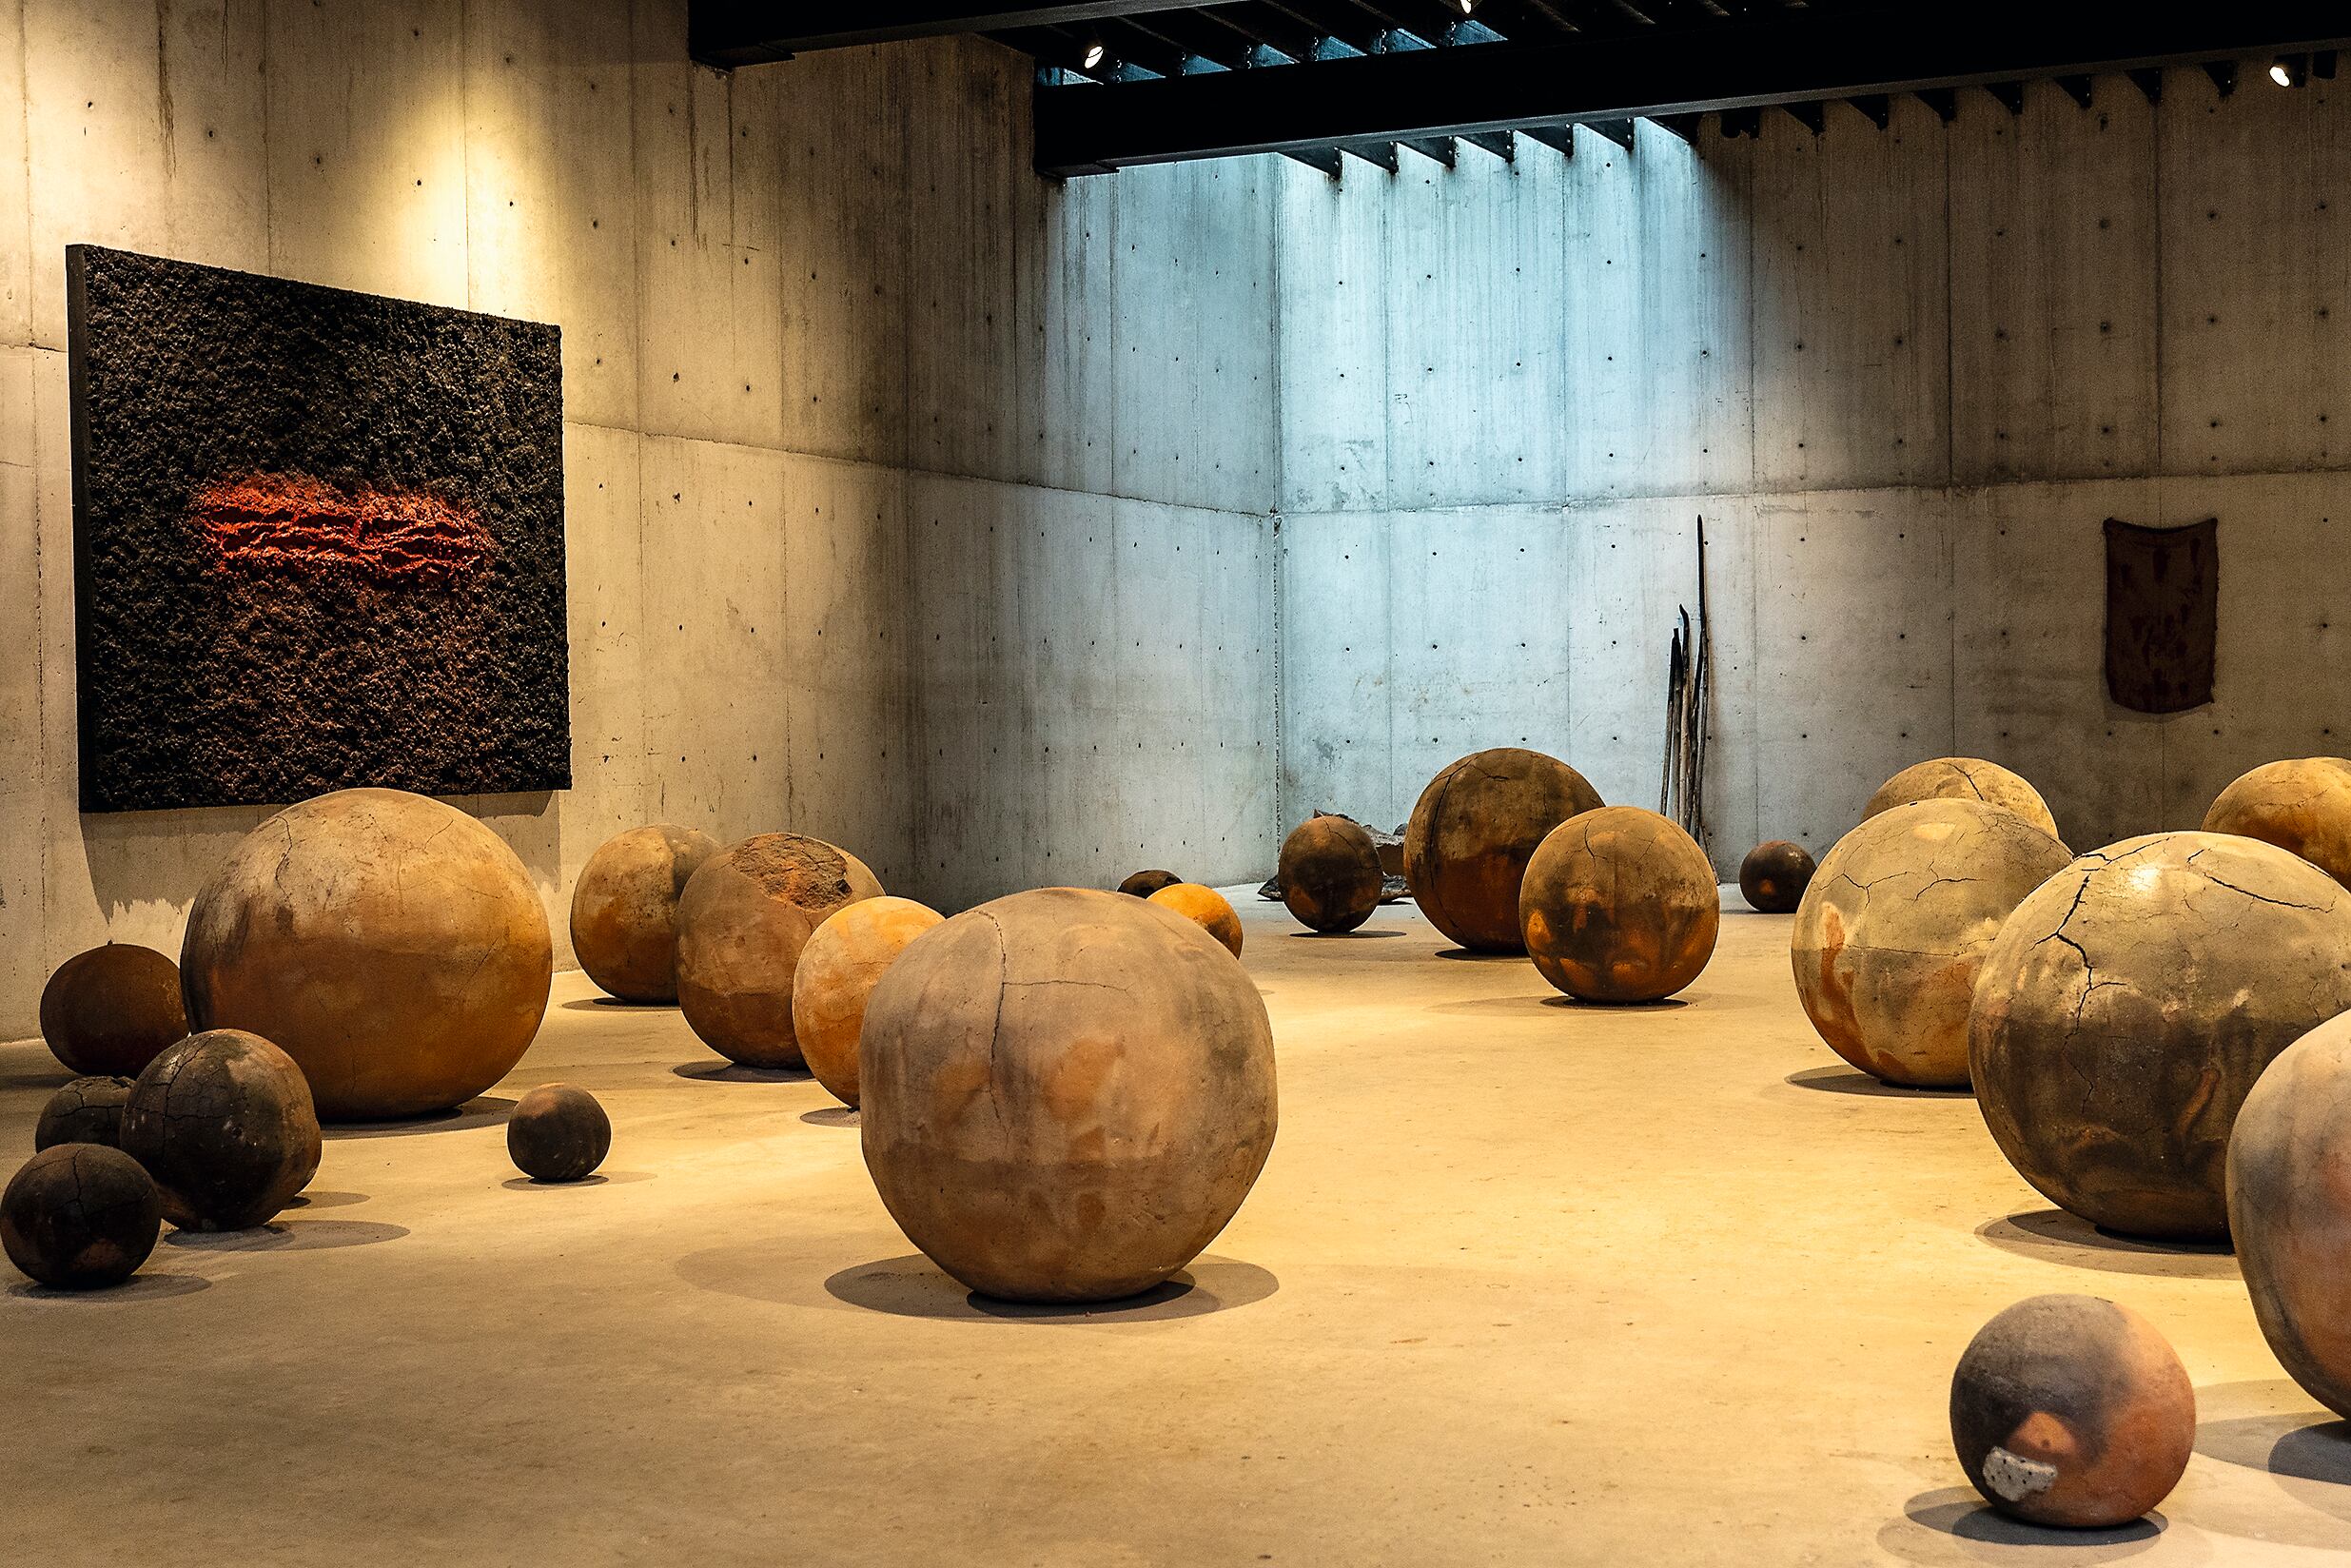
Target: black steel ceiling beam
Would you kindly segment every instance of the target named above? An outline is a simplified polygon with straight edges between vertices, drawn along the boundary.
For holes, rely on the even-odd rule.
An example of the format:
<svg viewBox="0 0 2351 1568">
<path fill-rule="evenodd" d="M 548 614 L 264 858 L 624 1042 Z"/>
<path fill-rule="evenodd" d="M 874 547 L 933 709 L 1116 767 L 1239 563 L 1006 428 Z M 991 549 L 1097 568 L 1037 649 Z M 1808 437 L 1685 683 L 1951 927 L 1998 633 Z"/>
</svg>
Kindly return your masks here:
<svg viewBox="0 0 2351 1568">
<path fill-rule="evenodd" d="M 973 4 L 969 0 L 857 0 L 854 4 L 782 5 L 773 0 L 689 0 L 689 53 L 700 64 L 728 69 L 786 59 L 798 52 L 948 34 L 999 31 L 1023 28 L 1092 24 L 1112 19 L 1220 5 L 1226 0 L 1079 0 L 1063 4 Z"/>
<path fill-rule="evenodd" d="M 1619 35 L 1324 60 L 1296 70 L 1234 72 L 1091 89 L 1040 89 L 1037 101 L 1037 167 L 1051 175 L 1099 172 L 1132 165 L 1284 150 L 1343 142 L 1438 137 L 1881 94 L 1921 92 L 2295 50 L 2351 48 L 2351 17 L 2340 0 L 2243 0 L 2227 8 L 2148 7 L 2107 0 L 2056 8 L 2042 0 L 1992 0 L 1923 19 L 1911 5 L 1847 12 L 1804 10 L 1705 28 L 1655 28 Z"/>
</svg>

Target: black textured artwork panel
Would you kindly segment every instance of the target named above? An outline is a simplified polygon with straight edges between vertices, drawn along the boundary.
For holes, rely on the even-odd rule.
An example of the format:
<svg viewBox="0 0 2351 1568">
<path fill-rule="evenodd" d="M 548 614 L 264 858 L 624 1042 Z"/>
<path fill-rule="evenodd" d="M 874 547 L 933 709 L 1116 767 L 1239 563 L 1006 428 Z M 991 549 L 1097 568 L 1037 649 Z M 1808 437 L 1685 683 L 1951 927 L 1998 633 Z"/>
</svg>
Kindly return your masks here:
<svg viewBox="0 0 2351 1568">
<path fill-rule="evenodd" d="M 2218 592 L 2217 519 L 2179 528 L 2150 528 L 2109 519 L 2105 524 L 2107 573 L 2106 670 L 2109 697 L 2121 707 L 2152 715 L 2187 711 L 2212 701 L 2216 667 Z"/>
<path fill-rule="evenodd" d="M 289 802 L 333 789 L 370 784 L 441 794 L 546 791 L 570 785 L 560 351 L 558 328 L 81 245 L 69 250 L 81 802 L 87 812 Z"/>
</svg>

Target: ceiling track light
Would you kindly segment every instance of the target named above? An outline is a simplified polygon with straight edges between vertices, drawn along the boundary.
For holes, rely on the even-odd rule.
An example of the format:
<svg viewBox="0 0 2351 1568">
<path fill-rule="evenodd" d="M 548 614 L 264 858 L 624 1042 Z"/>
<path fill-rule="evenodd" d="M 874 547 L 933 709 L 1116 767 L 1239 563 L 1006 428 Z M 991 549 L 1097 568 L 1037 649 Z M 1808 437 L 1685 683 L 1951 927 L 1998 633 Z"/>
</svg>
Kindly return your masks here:
<svg viewBox="0 0 2351 1568">
<path fill-rule="evenodd" d="M 2310 67 L 2309 56 L 2300 54 L 2284 54 L 2277 57 L 2269 68 L 2268 73 L 2271 80 L 2280 88 L 2294 88 L 2303 86 L 2308 79 Z"/>
<path fill-rule="evenodd" d="M 1078 69 L 1087 71 L 1099 69 L 1107 61 L 1107 49 L 1099 33 L 1089 30 L 1080 34 L 1078 42 Z"/>
</svg>

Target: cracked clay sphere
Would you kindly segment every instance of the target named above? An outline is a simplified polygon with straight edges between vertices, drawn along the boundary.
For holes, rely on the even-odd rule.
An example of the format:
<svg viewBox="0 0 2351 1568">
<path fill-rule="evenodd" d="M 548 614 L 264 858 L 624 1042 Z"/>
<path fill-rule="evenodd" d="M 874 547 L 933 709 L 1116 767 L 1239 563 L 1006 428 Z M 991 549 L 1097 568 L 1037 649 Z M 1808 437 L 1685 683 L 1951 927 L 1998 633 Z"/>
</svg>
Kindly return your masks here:
<svg viewBox="0 0 2351 1568">
<path fill-rule="evenodd" d="M 2059 833 L 2052 814 L 2037 790 L 2022 776 L 1997 764 L 1972 757 L 1942 757 L 1920 762 L 1903 770 L 1882 784 L 1864 809 L 1864 821 L 1901 805 L 1930 799 L 1946 798 L 1976 800 L 2014 813 L 2056 837 Z"/>
<path fill-rule="evenodd" d="M 1200 884 L 1175 883 L 1151 893 L 1146 901 L 1172 911 L 1201 926 L 1238 958 L 1244 947 L 1244 929 L 1230 902 L 1214 890 Z"/>
<path fill-rule="evenodd" d="M 1605 804 L 1577 770 L 1542 753 L 1501 747 L 1461 758 L 1439 773 L 1420 794 L 1405 831 L 1404 873 L 1419 908 L 1440 932 L 1467 951 L 1512 953 L 1524 951 L 1518 900 L 1527 864 L 1547 834 L 1564 820 Z"/>
<path fill-rule="evenodd" d="M 2282 1052 L 2260 1076 L 2236 1120 L 2226 1157 L 2226 1186 L 2231 1236 L 2259 1324 L 2278 1360 L 2303 1390 L 2341 1416 L 2351 1417 L 2351 1012 L 2317 1028 Z"/>
<path fill-rule="evenodd" d="M 793 981 L 792 1003 L 795 1037 L 809 1069 L 826 1088 L 852 1108 L 860 1103 L 859 1041 L 871 995 L 895 959 L 915 940 L 943 922 L 940 913 L 911 899 L 882 896 L 852 903 L 833 912 L 818 925 L 801 952 Z"/>
<path fill-rule="evenodd" d="M 41 1285 L 72 1290 L 105 1288 L 125 1283 L 150 1255 L 160 1233 L 162 1211 L 155 1185 L 139 1164 L 114 1147 L 70 1142 L 38 1152 L 16 1172 L 0 1195 L 0 1246 L 17 1268 Z"/>
<path fill-rule="evenodd" d="M 1905 805 L 1871 817 L 1850 832 L 1824 858 L 1798 906 L 1792 932 L 1792 963 L 1799 998 L 1821 1038 L 1849 1063 L 1889 1083 L 1917 1087 L 1965 1087 L 1969 1079 L 1968 1027 L 1972 992 L 1981 963 L 2012 910 L 2070 859 L 2066 846 L 2020 816 L 1975 800 L 1935 799 Z"/>
<path fill-rule="evenodd" d="M 70 957 L 49 978 L 39 1002 L 38 1018 L 43 1039 L 59 1061 L 77 1075 L 136 1075 L 164 1049 L 188 1033 L 179 969 L 165 953 L 131 944 L 109 944 Z"/>
<path fill-rule="evenodd" d="M 1657 813 L 1631 807 L 1608 807 L 1578 814 L 1552 831 L 1527 864 L 1520 898 L 1525 948 L 1538 970 L 1556 988 L 1581 1000 L 1644 1003 L 1668 997 L 1695 981 L 1712 956 L 1719 930 L 1719 892 L 1706 853 L 1681 827 Z"/>
<path fill-rule="evenodd" d="M 1286 910 L 1303 926 L 1320 933 L 1349 932 L 1364 924 L 1377 908 L 1385 887 L 1379 850 L 1366 829 L 1343 816 L 1319 815 L 1303 822 L 1287 835 L 1281 849 L 1277 876 Z"/>
<path fill-rule="evenodd" d="M 2232 782 L 2214 801 L 2203 823 L 2204 832 L 2238 834 L 2270 843 L 2310 861 L 2339 882 L 2351 887 L 2351 761 L 2331 757 L 2311 757 L 2273 762 L 2250 771 Z"/>
<path fill-rule="evenodd" d="M 2224 1162 L 2236 1114 L 2263 1069 L 2285 1047 L 2351 1006 L 2351 894 L 2307 862 L 2273 846 L 2242 837 L 2188 832 L 2140 836 L 2084 855 L 2034 892 L 2015 911 L 1984 961 L 1969 1026 L 1970 1062 L 1980 1107 L 1998 1146 L 2027 1181 L 2059 1205 L 2111 1231 L 2162 1239 L 2217 1240 L 2227 1235 Z"/>
<path fill-rule="evenodd" d="M 1275 1059 L 1268 1013 L 1248 975 L 1202 928 L 1153 903 L 1086 890 L 1050 889 L 1015 893 L 951 918 L 908 950 L 884 977 L 869 1004 L 861 1048 L 863 1152 L 883 1202 L 911 1240 L 944 1270 L 978 1293 L 1018 1301 L 1082 1302 L 1118 1299 L 1156 1286 L 1191 1262 L 1234 1216 L 1266 1161 L 1276 1131 Z"/>
<path fill-rule="evenodd" d="M 308 1081 L 320 1117 L 330 1122 L 392 1120 L 445 1109 L 483 1093 L 519 1062 L 544 1018 L 553 970 L 552 934 L 538 891 L 515 852 L 483 823 L 440 801 L 394 789 L 339 791 L 292 806 L 264 821 L 233 849 L 197 895 L 190 912 L 180 964 L 192 1029 L 249 1029 L 293 1058 Z"/>
<path fill-rule="evenodd" d="M 219 1029 L 193 1035 L 166 1051 L 139 1076 L 125 1106 L 120 1147 L 153 1177 L 165 1215 L 184 1230 L 219 1231 L 245 1229 L 266 1223 L 309 1184 L 322 1159 L 322 1137 L 309 1086 L 293 1059 L 270 1042 L 245 1030 Z"/>
<path fill-rule="evenodd" d="M 122 1114 L 134 1080 L 121 1076 L 88 1076 L 76 1079 L 58 1089 L 45 1105 L 35 1127 L 35 1149 L 41 1150 L 70 1142 L 110 1146 L 118 1146 Z"/>
<path fill-rule="evenodd" d="M 773 833 L 748 838 L 711 856 L 692 877 L 679 902 L 676 963 L 678 1001 L 687 1023 L 705 1044 L 734 1062 L 759 1068 L 800 1068 L 804 1061 L 793 1029 L 793 997 L 796 967 L 811 934 L 828 916 L 845 906 L 883 894 L 879 882 L 860 859 L 827 842 L 793 833 Z"/>
<path fill-rule="evenodd" d="M 573 949 L 586 976 L 610 995 L 634 1003 L 670 1003 L 676 998 L 676 932 L 678 900 L 693 873 L 721 846 L 707 833 L 669 823 L 632 829 L 607 841 L 588 859 L 576 884 L 568 921 Z"/>
<path fill-rule="evenodd" d="M 1813 856 L 1801 846 L 1787 840 L 1773 840 L 1755 846 L 1743 860 L 1738 877 L 1743 897 L 1753 910 L 1766 913 L 1789 913 L 1796 910 L 1817 868 Z"/>
<path fill-rule="evenodd" d="M 1995 1316 L 1973 1339 L 1953 1372 L 1949 1418 L 1957 1456 L 1969 1480 L 1996 1511 L 2028 1523 L 2077 1528 L 2113 1528 L 2138 1519 L 2158 1505 L 2178 1484 L 2192 1452 L 2196 1424 L 2194 1389 L 2169 1342 L 2145 1319 L 2128 1307 L 2087 1295 L 2051 1294 L 2026 1299 Z"/>
</svg>

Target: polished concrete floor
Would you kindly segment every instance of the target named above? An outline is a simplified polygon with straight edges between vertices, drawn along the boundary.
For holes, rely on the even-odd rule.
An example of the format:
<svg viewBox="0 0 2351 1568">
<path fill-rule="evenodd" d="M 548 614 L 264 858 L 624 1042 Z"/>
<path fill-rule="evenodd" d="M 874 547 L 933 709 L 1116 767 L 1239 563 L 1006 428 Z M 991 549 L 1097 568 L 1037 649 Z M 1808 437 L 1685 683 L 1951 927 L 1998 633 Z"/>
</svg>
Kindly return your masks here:
<svg viewBox="0 0 2351 1568">
<path fill-rule="evenodd" d="M 0 1289 L 0 1419 L 8 1429 L 8 1539 L 43 1564 L 775 1563 L 1176 1564 L 2340 1562 L 2351 1546 L 2351 1437 L 2286 1380 L 2262 1343 L 2229 1257 L 2113 1242 L 2048 1209 L 2005 1166 L 1966 1096 L 1891 1093 L 1843 1068 L 1805 1026 L 1786 970 L 1786 919 L 1731 913 L 1713 967 L 1677 1004 L 1625 1010 L 1567 1006 L 1523 963 L 1454 956 L 1406 905 L 1350 938 L 1312 938 L 1236 890 L 1281 1049 L 1282 1134 L 1256 1193 L 1179 1291 L 1096 1313 L 1027 1311 L 970 1300 L 911 1252 L 865 1178 L 856 1133 L 815 1083 L 739 1073 L 702 1050 L 674 1011 L 607 1006 L 570 974 L 524 1067 L 491 1096 L 440 1122 L 334 1134 L 308 1200 L 263 1232 L 167 1238 L 136 1284 L 97 1297 Z M 1949 1367 L 1976 1326 L 2018 1297 L 2059 1289 L 2105 1294 L 2141 1308 L 2174 1340 L 2200 1390 L 2198 1457 L 2158 1520 L 2089 1538 L 2021 1531 L 1978 1508 L 1949 1453 L 1944 1411 Z M 617 1127 L 603 1181 L 535 1189 L 506 1164 L 500 1117 L 522 1088 L 559 1078 L 592 1088 Z M 22 1158 L 55 1064 L 32 1045 L 0 1048 L 0 1169 Z"/>
</svg>

